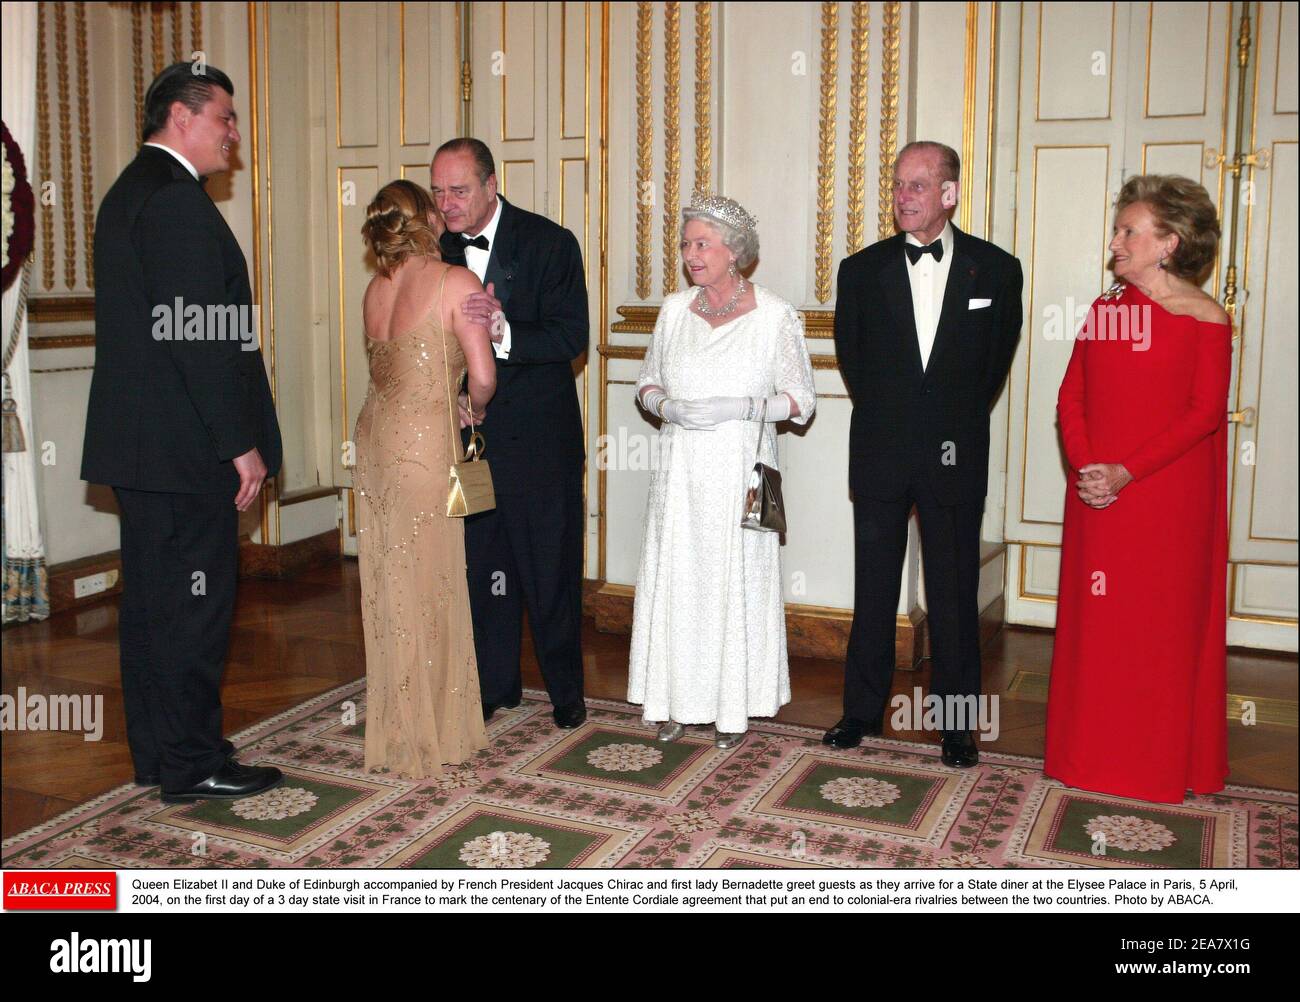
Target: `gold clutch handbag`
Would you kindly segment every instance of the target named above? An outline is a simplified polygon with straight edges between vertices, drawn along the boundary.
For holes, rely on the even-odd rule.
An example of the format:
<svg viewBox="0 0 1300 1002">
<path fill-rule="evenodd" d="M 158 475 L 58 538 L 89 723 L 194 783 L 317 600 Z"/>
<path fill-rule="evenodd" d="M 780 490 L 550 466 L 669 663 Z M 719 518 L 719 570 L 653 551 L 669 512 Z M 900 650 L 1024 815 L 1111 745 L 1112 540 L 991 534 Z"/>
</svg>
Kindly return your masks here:
<svg viewBox="0 0 1300 1002">
<path fill-rule="evenodd" d="M 742 514 L 741 528 L 782 533 L 787 529 L 781 486 L 781 476 L 779 471 L 758 461 L 761 450 L 765 426 L 766 398 L 760 415 L 758 446 L 756 450 L 756 462 L 751 472 Z"/>
<path fill-rule="evenodd" d="M 468 450 L 462 451 L 459 429 L 452 403 L 452 385 L 450 381 L 445 330 L 442 334 L 445 371 L 447 375 L 447 394 L 452 441 L 456 459 L 449 469 L 449 488 L 446 511 L 447 517 L 463 517 L 495 509 L 495 493 L 489 465 L 482 457 L 485 450 L 484 436 L 474 428 L 471 408 L 471 432 Z"/>
<path fill-rule="evenodd" d="M 446 514 L 450 517 L 463 517 L 495 508 L 495 493 L 489 465 L 482 455 L 485 444 L 482 434 L 472 430 L 469 447 L 463 459 L 453 463 L 450 468 L 450 480 Z M 454 435 L 455 440 L 459 449 L 459 435 Z"/>
</svg>

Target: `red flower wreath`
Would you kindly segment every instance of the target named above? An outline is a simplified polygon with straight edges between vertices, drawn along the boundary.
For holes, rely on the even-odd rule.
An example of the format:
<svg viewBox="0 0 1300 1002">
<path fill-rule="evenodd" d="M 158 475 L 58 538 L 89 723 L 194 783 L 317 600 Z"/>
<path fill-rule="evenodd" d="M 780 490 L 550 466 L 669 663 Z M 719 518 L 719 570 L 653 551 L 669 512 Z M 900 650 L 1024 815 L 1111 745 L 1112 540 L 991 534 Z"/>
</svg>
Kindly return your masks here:
<svg viewBox="0 0 1300 1002">
<path fill-rule="evenodd" d="M 32 248 L 34 239 L 34 195 L 27 177 L 24 156 L 5 125 L 0 122 L 0 135 L 3 141 L 5 159 L 13 171 L 14 179 L 12 193 L 6 193 L 4 210 L 12 213 L 13 229 L 8 238 L 7 253 L 8 259 L 4 266 L 0 288 L 7 289 L 21 270 L 26 259 Z"/>
</svg>

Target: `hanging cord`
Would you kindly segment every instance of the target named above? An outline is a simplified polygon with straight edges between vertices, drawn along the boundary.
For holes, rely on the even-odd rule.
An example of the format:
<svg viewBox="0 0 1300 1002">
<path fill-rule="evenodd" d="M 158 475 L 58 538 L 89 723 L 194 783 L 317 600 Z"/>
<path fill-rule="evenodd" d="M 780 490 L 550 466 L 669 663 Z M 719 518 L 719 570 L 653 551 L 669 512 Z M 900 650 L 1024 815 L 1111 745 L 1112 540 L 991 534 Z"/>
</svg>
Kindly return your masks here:
<svg viewBox="0 0 1300 1002">
<path fill-rule="evenodd" d="M 19 345 L 28 297 L 31 269 L 30 255 L 24 265 L 13 327 L 3 360 L 3 398 L 0 402 L 0 427 L 3 453 L 20 453 L 26 451 L 25 439 L 15 399 L 12 394 L 12 383 L 9 370 Z"/>
</svg>

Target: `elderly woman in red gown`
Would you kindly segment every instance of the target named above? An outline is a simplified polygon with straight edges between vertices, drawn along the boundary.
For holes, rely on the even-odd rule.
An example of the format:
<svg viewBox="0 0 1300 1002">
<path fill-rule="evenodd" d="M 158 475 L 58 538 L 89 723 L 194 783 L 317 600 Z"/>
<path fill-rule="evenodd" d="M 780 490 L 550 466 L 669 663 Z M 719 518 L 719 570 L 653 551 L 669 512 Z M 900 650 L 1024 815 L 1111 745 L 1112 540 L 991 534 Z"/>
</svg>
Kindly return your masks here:
<svg viewBox="0 0 1300 1002">
<path fill-rule="evenodd" d="M 1231 362 L 1231 327 L 1225 311 L 1198 287 L 1213 263 L 1220 233 L 1215 209 L 1203 186 L 1177 176 L 1141 175 L 1127 181 L 1116 204 L 1111 270 L 1118 282 L 1095 302 L 1073 350 L 1057 403 L 1065 454 L 1075 477 L 1066 500 L 1057 626 L 1048 708 L 1045 772 L 1068 785 L 1147 801 L 1181 803 L 1187 790 L 1202 794 L 1222 790 L 1227 774 L 1226 681 L 1226 411 Z"/>
</svg>

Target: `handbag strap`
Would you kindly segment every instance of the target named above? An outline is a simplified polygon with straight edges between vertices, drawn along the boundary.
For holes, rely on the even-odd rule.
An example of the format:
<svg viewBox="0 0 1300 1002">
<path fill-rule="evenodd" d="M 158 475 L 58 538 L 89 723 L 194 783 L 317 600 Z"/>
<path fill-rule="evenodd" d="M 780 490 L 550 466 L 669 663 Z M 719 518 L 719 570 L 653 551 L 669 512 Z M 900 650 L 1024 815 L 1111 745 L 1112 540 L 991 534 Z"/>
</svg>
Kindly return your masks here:
<svg viewBox="0 0 1300 1002">
<path fill-rule="evenodd" d="M 449 424 L 456 464 L 465 461 L 460 434 L 460 429 L 455 416 L 455 410 L 452 400 L 452 385 L 450 379 L 449 361 L 446 340 L 446 330 L 443 321 L 443 297 L 446 280 L 451 269 L 448 265 L 443 274 L 438 295 L 438 306 L 439 326 L 442 344 L 446 382 L 445 386 L 449 415 Z M 471 437 L 473 434 L 473 412 L 471 403 L 469 410 L 471 417 Z"/>
<path fill-rule="evenodd" d="M 759 423 L 759 433 L 757 439 L 755 459 L 755 463 L 760 462 L 761 453 L 761 449 L 765 432 L 765 424 L 767 399 L 765 396 L 761 405 Z"/>
</svg>

